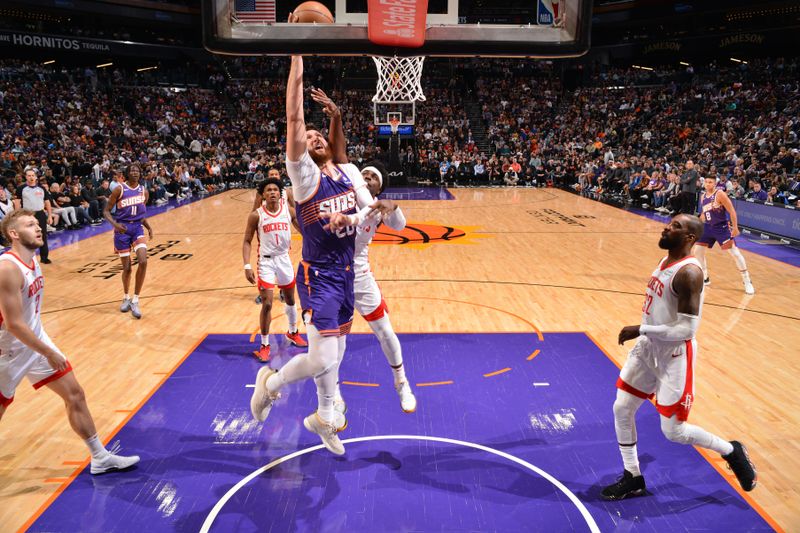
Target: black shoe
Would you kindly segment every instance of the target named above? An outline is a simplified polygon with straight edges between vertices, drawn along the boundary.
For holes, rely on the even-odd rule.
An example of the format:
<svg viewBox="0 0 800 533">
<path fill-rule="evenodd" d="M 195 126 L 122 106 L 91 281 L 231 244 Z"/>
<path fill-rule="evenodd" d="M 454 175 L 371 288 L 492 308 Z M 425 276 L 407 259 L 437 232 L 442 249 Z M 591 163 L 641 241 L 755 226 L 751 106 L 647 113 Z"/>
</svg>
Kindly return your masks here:
<svg viewBox="0 0 800 533">
<path fill-rule="evenodd" d="M 730 441 L 734 448 L 733 452 L 728 455 L 723 456 L 739 482 L 743 490 L 748 492 L 753 490 L 757 483 L 757 473 L 755 467 L 751 461 L 744 445 L 737 441 Z"/>
<path fill-rule="evenodd" d="M 255 298 L 255 303 L 259 305 L 263 304 L 262 303 L 262 298 L 260 295 Z"/>
<path fill-rule="evenodd" d="M 635 476 L 630 472 L 625 470 L 621 478 L 615 483 L 604 488 L 601 492 L 601 496 L 604 500 L 611 501 L 621 500 L 630 497 L 641 496 L 646 494 L 646 488 L 644 479 L 642 475 Z"/>
<path fill-rule="evenodd" d="M 47 258 L 42 258 L 44 259 L 40 259 L 40 263 L 46 264 L 50 264 L 53 262 Z"/>
<path fill-rule="evenodd" d="M 710 277 L 706 277 L 704 280 L 704 286 L 709 286 L 711 282 L 710 281 Z"/>
</svg>

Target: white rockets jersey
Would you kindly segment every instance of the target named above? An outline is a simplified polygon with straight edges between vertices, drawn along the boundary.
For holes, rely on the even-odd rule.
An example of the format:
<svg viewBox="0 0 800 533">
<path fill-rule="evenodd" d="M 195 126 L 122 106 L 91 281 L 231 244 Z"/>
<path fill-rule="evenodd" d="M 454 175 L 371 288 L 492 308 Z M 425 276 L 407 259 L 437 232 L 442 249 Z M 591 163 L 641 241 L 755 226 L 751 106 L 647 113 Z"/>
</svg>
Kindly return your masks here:
<svg viewBox="0 0 800 533">
<path fill-rule="evenodd" d="M 370 268 L 368 255 L 369 251 L 369 246 L 380 224 L 380 219 L 370 218 L 357 227 L 357 230 L 355 242 L 354 271 L 356 274 L 369 272 Z"/>
<path fill-rule="evenodd" d="M 277 212 L 272 213 L 267 210 L 265 202 L 257 211 L 259 216 L 258 232 L 257 233 L 260 245 L 259 252 L 260 257 L 267 256 L 275 256 L 285 254 L 289 252 L 291 241 L 291 216 L 288 206 L 282 198 L 279 202 L 279 208 Z"/>
<path fill-rule="evenodd" d="M 27 265 L 12 252 L 6 252 L 0 256 L 0 261 L 12 262 L 21 272 L 24 278 L 24 283 L 21 290 L 22 310 L 22 317 L 25 323 L 34 333 L 40 339 L 43 333 L 41 319 L 41 302 L 43 295 L 43 278 L 39 263 L 34 256 L 31 265 Z M 25 347 L 23 343 L 10 334 L 6 328 L 1 315 L 0 317 L 0 352 L 9 353 Z"/>
<path fill-rule="evenodd" d="M 671 264 L 666 264 L 667 256 L 661 261 L 654 271 L 647 286 L 645 301 L 643 306 L 642 325 L 663 325 L 671 323 L 677 320 L 678 308 L 678 298 L 672 286 L 672 280 L 681 268 L 687 265 L 694 265 L 701 269 L 699 261 L 694 256 L 688 256 Z M 701 315 L 704 292 L 701 292 L 698 316 Z"/>
</svg>

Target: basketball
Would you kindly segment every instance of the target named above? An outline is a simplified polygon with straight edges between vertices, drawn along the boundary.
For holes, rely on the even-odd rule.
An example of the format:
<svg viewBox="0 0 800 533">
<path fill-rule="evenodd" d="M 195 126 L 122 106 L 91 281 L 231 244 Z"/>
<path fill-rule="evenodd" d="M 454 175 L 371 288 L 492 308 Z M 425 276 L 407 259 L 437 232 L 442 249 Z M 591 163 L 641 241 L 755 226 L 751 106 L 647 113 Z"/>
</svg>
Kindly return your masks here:
<svg viewBox="0 0 800 533">
<path fill-rule="evenodd" d="M 334 18 L 330 10 L 322 3 L 314 1 L 307 1 L 309 2 L 304 2 L 297 6 L 293 13 L 298 17 L 300 23 L 308 23 L 331 24 L 334 22 Z"/>
</svg>

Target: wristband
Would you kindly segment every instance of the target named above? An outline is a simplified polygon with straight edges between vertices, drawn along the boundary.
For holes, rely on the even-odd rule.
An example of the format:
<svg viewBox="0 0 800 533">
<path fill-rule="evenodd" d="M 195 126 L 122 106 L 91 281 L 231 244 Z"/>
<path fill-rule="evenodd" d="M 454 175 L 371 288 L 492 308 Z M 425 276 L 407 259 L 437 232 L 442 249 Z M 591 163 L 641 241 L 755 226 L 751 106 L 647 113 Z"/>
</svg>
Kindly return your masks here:
<svg viewBox="0 0 800 533">
<path fill-rule="evenodd" d="M 245 270 L 252 270 L 252 268 L 251 264 L 247 263 L 249 264 L 245 264 L 244 267 Z"/>
</svg>

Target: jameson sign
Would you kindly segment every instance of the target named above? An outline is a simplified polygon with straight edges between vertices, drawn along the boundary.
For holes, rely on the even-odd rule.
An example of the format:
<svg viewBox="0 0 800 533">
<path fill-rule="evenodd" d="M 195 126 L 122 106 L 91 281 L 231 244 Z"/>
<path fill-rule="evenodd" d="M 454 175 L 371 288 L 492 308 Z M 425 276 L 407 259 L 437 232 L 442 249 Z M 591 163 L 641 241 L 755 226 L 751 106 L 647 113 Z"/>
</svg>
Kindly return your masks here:
<svg viewBox="0 0 800 533">
<path fill-rule="evenodd" d="M 111 52 L 111 44 L 99 41 L 41 34 L 37 34 L 9 31 L 0 31 L 0 44 L 28 48 L 37 48 L 80 52 L 81 51 L 107 52 Z"/>
</svg>

